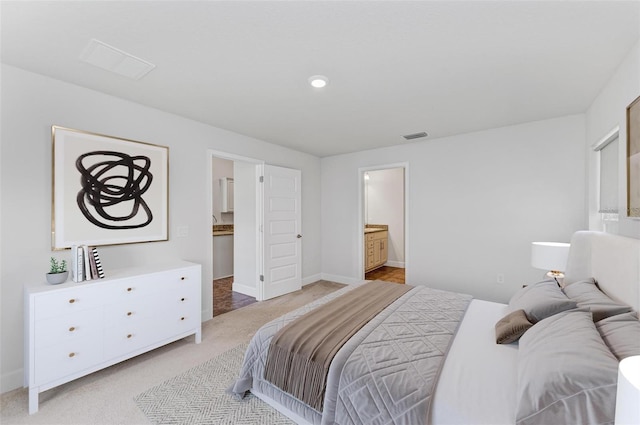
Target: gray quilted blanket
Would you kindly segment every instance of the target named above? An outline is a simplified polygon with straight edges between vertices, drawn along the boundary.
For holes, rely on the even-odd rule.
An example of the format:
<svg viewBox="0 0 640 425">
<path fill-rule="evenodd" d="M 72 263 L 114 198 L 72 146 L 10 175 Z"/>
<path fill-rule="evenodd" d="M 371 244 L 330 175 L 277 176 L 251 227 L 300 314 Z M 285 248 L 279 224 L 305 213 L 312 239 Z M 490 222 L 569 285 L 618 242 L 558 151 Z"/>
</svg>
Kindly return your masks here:
<svg viewBox="0 0 640 425">
<path fill-rule="evenodd" d="M 314 308 L 362 284 L 349 286 L 264 325 L 253 338 L 246 352 L 243 366 L 232 391 L 238 394 L 251 390 L 268 397 L 282 405 L 309 423 L 349 425 L 370 424 L 400 424 L 415 425 L 428 423 L 429 411 L 440 371 L 452 339 L 471 299 L 469 295 L 437 290 L 422 286 L 416 287 L 397 300 L 367 324 L 346 343 L 335 357 L 329 370 L 325 400 L 322 413 L 318 412 L 283 392 L 263 379 L 264 367 L 271 337 L 283 326 Z"/>
</svg>

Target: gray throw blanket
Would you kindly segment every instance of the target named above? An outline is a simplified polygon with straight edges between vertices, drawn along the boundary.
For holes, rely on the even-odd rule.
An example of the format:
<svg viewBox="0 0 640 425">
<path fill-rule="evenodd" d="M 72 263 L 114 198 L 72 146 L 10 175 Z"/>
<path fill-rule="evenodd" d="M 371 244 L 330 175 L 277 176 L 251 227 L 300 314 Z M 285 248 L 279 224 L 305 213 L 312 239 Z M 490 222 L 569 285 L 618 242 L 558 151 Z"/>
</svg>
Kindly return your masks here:
<svg viewBox="0 0 640 425">
<path fill-rule="evenodd" d="M 335 355 L 345 342 L 374 317 L 390 304 L 410 290 L 412 286 L 376 281 L 358 288 L 311 311 L 280 330 L 271 340 L 265 370 L 265 379 L 278 387 L 309 405 L 318 411 L 322 411 L 326 378 L 331 363 Z"/>
</svg>

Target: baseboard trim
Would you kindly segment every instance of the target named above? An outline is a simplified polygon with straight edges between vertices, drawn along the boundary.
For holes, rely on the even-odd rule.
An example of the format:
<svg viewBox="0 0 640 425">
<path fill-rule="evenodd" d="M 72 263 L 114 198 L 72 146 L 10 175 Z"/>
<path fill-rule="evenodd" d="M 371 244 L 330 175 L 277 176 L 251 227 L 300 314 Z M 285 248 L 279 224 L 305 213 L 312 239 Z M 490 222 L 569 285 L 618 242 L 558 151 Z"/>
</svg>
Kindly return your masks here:
<svg viewBox="0 0 640 425">
<path fill-rule="evenodd" d="M 385 264 L 385 266 L 400 268 L 405 268 L 405 262 L 395 261 L 387 261 Z"/>
<path fill-rule="evenodd" d="M 313 275 L 302 279 L 302 286 L 306 286 L 307 285 L 315 282 L 322 279 L 321 274 L 318 273 L 318 274 Z"/>
<path fill-rule="evenodd" d="M 363 280 L 361 279 L 352 278 L 344 276 L 323 273 L 321 274 L 322 280 L 334 281 L 332 282 L 334 282 L 346 284 L 350 284 L 363 282 Z"/>
<path fill-rule="evenodd" d="M 234 281 L 232 285 L 232 291 L 256 298 L 257 296 L 257 288 L 253 286 L 245 285 Z"/>
<path fill-rule="evenodd" d="M 232 285 L 232 289 L 234 292 L 238 292 L 248 296 L 257 297 L 257 289 L 251 286 L 245 285 L 234 281 Z M 302 287 L 322 279 L 322 274 L 315 274 L 302 279 L 301 283 Z"/>
<path fill-rule="evenodd" d="M 24 369 L 20 369 L 2 375 L 0 381 L 0 393 L 5 393 L 23 387 L 24 383 Z"/>
</svg>

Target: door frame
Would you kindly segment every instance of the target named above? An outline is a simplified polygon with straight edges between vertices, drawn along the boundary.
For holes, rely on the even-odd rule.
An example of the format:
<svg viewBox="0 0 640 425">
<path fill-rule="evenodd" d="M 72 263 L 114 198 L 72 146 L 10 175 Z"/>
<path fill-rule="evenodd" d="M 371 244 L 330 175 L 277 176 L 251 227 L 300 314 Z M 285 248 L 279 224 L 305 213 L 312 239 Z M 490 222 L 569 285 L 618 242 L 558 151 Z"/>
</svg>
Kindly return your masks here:
<svg viewBox="0 0 640 425">
<path fill-rule="evenodd" d="M 359 167 L 357 176 L 358 180 L 358 242 L 358 262 L 359 278 L 363 281 L 365 276 L 364 267 L 364 231 L 365 219 L 364 215 L 365 211 L 364 205 L 365 201 L 365 173 L 375 171 L 400 168 L 404 169 L 404 253 L 405 277 L 409 268 L 409 218 L 409 162 L 400 162 L 363 167 Z"/>
<path fill-rule="evenodd" d="M 211 232 L 214 221 L 212 216 L 213 196 L 213 157 L 217 158 L 254 164 L 256 168 L 256 176 L 261 175 L 264 163 L 264 160 L 238 155 L 212 149 L 207 149 L 206 159 L 207 163 L 207 177 L 206 181 L 207 193 L 206 213 L 208 226 L 206 231 Z M 213 282 L 213 239 L 207 245 L 207 266 L 203 267 L 204 275 L 204 282 L 208 282 L 205 288 L 203 300 L 206 304 L 202 307 L 202 320 L 210 320 L 213 316 L 213 291 L 211 283 Z M 257 231 L 256 238 L 255 269 L 256 273 L 255 279 L 256 283 L 256 291 L 258 288 L 259 277 L 262 267 L 262 252 L 261 233 Z M 256 185 L 257 189 L 256 200 L 256 211 L 255 216 L 257 229 L 261 224 L 261 213 L 262 203 L 260 185 Z"/>
</svg>

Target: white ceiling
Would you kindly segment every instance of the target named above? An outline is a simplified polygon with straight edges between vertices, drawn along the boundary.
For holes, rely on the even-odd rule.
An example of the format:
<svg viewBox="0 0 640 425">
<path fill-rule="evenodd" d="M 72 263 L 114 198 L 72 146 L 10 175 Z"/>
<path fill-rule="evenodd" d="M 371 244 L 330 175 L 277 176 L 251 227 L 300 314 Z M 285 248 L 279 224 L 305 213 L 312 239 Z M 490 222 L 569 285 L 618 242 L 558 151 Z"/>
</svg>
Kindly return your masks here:
<svg viewBox="0 0 640 425">
<path fill-rule="evenodd" d="M 640 37 L 640 1 L 606 1 L 261 1 L 50 1 L 1 1 L 1 62 L 318 156 L 325 156 L 404 143 L 401 135 L 425 131 L 433 138 L 584 112 Z M 131 80 L 80 61 L 79 56 L 93 37 L 156 65 L 142 80 Z M 330 80 L 325 90 L 313 89 L 306 80 L 313 74 L 325 74 Z"/>
</svg>

